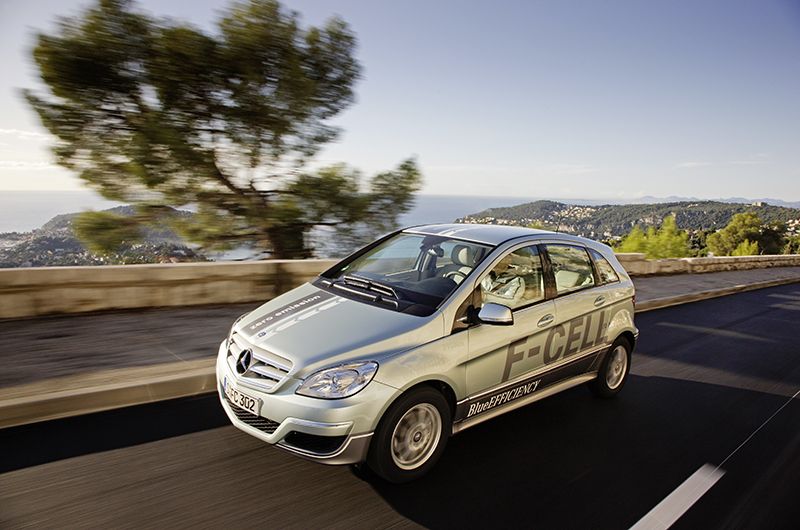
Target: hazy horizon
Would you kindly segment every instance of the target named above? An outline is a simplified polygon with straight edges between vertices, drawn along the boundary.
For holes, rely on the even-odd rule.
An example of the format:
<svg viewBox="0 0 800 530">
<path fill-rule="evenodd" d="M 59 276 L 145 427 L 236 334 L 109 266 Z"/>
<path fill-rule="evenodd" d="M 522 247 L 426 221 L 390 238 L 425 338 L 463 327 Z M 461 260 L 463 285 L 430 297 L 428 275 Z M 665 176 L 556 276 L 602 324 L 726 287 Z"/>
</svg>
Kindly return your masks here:
<svg viewBox="0 0 800 530">
<path fill-rule="evenodd" d="M 93 190 L 83 189 L 79 190 L 22 190 L 6 191 L 0 195 L 0 232 L 27 232 L 40 227 L 55 216 L 93 209 L 97 210 L 110 208 L 124 203 L 105 199 Z M 629 200 L 617 200 L 582 198 L 490 196 L 419 193 L 413 210 L 401 216 L 399 220 L 401 225 L 451 222 L 459 217 L 476 213 L 489 208 L 511 206 L 539 200 L 547 200 L 579 205 L 630 204 L 645 202 L 665 202 L 676 197 L 640 197 Z M 736 197 L 719 197 L 708 199 L 692 197 L 677 197 L 679 199 L 700 200 L 728 200 Z M 743 198 L 747 202 L 768 198 L 761 197 Z M 792 207 L 800 207 L 800 204 L 793 204 Z M 648 201 L 644 199 L 656 199 Z"/>
</svg>

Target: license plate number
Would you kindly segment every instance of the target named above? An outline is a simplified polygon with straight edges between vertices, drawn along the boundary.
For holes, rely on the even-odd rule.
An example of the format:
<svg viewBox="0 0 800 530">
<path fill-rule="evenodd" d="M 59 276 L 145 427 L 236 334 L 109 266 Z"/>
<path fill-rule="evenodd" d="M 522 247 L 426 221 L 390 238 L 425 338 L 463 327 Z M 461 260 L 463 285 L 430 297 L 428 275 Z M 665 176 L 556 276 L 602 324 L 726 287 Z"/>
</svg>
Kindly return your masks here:
<svg viewBox="0 0 800 530">
<path fill-rule="evenodd" d="M 226 378 L 224 382 L 224 391 L 227 398 L 236 406 L 246 410 L 255 415 L 259 415 L 261 400 L 242 392 L 229 383 L 228 383 Z"/>
</svg>

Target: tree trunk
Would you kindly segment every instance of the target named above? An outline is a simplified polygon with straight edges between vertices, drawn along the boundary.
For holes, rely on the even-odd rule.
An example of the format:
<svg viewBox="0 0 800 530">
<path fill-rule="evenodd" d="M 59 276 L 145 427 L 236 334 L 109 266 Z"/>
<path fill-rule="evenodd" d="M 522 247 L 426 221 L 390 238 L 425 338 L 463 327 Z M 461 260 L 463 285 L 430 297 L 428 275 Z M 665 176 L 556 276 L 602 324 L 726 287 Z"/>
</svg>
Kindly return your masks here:
<svg viewBox="0 0 800 530">
<path fill-rule="evenodd" d="M 267 230 L 267 236 L 271 245 L 272 258 L 277 259 L 306 259 L 311 257 L 311 251 L 305 247 L 305 227 L 294 225 L 288 226 L 273 226 Z"/>
</svg>

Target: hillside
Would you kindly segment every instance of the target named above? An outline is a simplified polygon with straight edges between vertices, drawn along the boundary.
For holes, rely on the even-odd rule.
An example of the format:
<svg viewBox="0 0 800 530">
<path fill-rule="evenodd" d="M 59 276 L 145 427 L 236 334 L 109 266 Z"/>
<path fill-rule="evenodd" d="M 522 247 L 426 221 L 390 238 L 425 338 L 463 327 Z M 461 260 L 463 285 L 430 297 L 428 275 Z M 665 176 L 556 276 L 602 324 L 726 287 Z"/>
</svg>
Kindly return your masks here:
<svg viewBox="0 0 800 530">
<path fill-rule="evenodd" d="M 75 235 L 72 225 L 77 213 L 56 215 L 38 229 L 28 232 L 0 233 L 0 268 L 54 266 L 95 265 L 142 263 L 163 263 L 189 261 L 203 261 L 207 259 L 187 246 L 178 235 L 168 228 L 146 230 L 142 242 L 126 245 L 113 255 L 97 256 L 86 249 Z M 104 210 L 120 215 L 133 215 L 134 211 L 129 205 Z M 174 215 L 192 215 L 191 212 L 175 210 Z"/>
<path fill-rule="evenodd" d="M 678 225 L 681 229 L 692 231 L 705 230 L 716 230 L 724 227 L 735 214 L 754 210 L 764 222 L 786 222 L 791 232 L 800 229 L 800 209 L 769 205 L 765 203 L 744 204 L 703 201 L 644 204 L 610 205 L 591 206 L 573 205 L 552 201 L 536 201 L 510 207 L 492 208 L 460 218 L 455 222 L 522 225 L 539 224 L 551 228 L 558 226 L 561 231 L 598 239 L 624 237 L 636 224 L 643 226 L 659 225 L 664 217 L 674 214 Z"/>
</svg>

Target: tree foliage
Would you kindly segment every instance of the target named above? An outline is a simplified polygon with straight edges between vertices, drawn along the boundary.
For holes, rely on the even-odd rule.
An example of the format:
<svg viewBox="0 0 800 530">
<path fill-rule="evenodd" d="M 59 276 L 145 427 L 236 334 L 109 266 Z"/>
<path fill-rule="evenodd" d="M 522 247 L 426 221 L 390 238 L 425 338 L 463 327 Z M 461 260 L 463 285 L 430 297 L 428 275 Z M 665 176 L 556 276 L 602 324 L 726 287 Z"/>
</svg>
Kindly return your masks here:
<svg viewBox="0 0 800 530">
<path fill-rule="evenodd" d="M 631 231 L 620 243 L 617 248 L 617 252 L 627 252 L 644 253 L 648 258 L 655 259 L 662 258 L 685 257 L 691 254 L 688 235 L 685 231 L 679 230 L 676 223 L 675 216 L 670 215 L 664 218 L 660 228 L 649 227 L 646 233 L 637 225 Z"/>
<path fill-rule="evenodd" d="M 726 227 L 706 237 L 709 251 L 715 255 L 742 255 L 733 253 L 738 249 L 741 253 L 745 247 L 739 248 L 747 241 L 749 245 L 748 250 L 755 248 L 759 251 L 768 254 L 776 254 L 781 253 L 785 244 L 785 233 L 786 229 L 784 223 L 772 223 L 766 226 L 755 212 L 745 212 L 734 216 Z"/>
<path fill-rule="evenodd" d="M 731 253 L 732 256 L 751 256 L 759 254 L 759 248 L 758 243 L 754 241 L 752 242 L 746 239 L 739 244 Z"/>
<path fill-rule="evenodd" d="M 800 235 L 794 235 L 794 236 L 787 238 L 787 240 L 783 250 L 783 254 L 800 254 Z"/>
<path fill-rule="evenodd" d="M 414 159 L 403 161 L 397 169 L 373 176 L 362 192 L 359 173 L 342 165 L 310 171 L 309 162 L 322 146 L 336 138 L 339 132 L 329 121 L 354 102 L 353 87 L 361 71 L 355 56 L 356 37 L 341 18 L 332 18 L 319 27 L 302 28 L 297 12 L 288 11 L 274 0 L 249 0 L 230 5 L 212 34 L 180 22 L 155 19 L 139 11 L 130 0 L 101 0 L 79 18 L 63 19 L 54 34 L 40 34 L 32 55 L 49 93 L 26 92 L 26 97 L 57 141 L 54 150 L 59 164 L 78 173 L 84 181 L 108 198 L 139 205 L 137 222 L 153 222 L 166 205 L 192 205 L 198 213 L 191 219 L 182 219 L 175 225 L 190 239 L 211 248 L 255 240 L 278 257 L 303 257 L 309 254 L 304 238 L 312 227 L 378 223 L 383 228 L 393 226 L 399 214 L 409 209 L 422 180 Z M 103 247 L 111 243 L 113 219 L 84 222 L 86 241 L 101 237 Z M 128 224 L 118 235 L 130 236 Z"/>
<path fill-rule="evenodd" d="M 102 212 L 89 212 L 83 215 L 76 216 L 73 228 L 78 238 L 86 242 L 88 249 L 97 254 L 106 254 L 114 252 L 123 244 L 135 243 L 141 241 L 143 237 L 135 218 L 104 211 Z"/>
<path fill-rule="evenodd" d="M 624 237 L 615 250 L 621 253 L 647 253 L 647 240 L 644 231 L 636 224 L 626 237 Z"/>
</svg>

